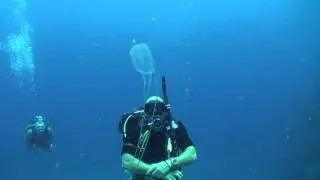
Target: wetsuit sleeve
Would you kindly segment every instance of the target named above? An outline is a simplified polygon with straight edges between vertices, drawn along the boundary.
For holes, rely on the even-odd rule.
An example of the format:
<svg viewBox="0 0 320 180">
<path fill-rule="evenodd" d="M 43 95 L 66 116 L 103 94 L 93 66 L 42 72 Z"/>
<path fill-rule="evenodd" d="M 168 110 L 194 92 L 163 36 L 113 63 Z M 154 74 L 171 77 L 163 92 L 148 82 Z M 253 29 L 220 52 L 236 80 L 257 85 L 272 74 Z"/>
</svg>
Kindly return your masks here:
<svg viewBox="0 0 320 180">
<path fill-rule="evenodd" d="M 54 139 L 53 132 L 53 131 L 51 127 L 47 127 L 48 129 L 47 128 L 48 136 L 48 144 L 53 144 Z"/>
<path fill-rule="evenodd" d="M 134 119 L 132 119 L 128 121 L 126 125 L 126 133 L 122 133 L 122 142 L 123 142 L 121 154 L 128 153 L 132 155 L 134 155 L 136 151 L 137 143 L 138 145 L 139 134 L 139 130 L 137 121 Z"/>
<path fill-rule="evenodd" d="M 25 144 L 27 149 L 30 149 L 31 148 L 33 144 L 32 139 L 32 129 L 30 128 L 28 128 L 25 136 Z"/>
<path fill-rule="evenodd" d="M 183 123 L 179 121 L 177 122 L 178 126 L 176 133 L 177 142 L 177 146 L 183 151 L 188 147 L 190 146 L 194 146 L 194 144 L 191 139 L 188 133 L 186 128 L 183 124 Z"/>
<path fill-rule="evenodd" d="M 52 152 L 53 150 L 53 142 L 54 138 L 53 136 L 53 132 L 52 128 L 48 126 L 46 131 L 47 131 L 46 135 L 45 139 L 46 137 L 46 141 L 43 145 L 43 148 L 47 150 L 48 151 Z"/>
</svg>

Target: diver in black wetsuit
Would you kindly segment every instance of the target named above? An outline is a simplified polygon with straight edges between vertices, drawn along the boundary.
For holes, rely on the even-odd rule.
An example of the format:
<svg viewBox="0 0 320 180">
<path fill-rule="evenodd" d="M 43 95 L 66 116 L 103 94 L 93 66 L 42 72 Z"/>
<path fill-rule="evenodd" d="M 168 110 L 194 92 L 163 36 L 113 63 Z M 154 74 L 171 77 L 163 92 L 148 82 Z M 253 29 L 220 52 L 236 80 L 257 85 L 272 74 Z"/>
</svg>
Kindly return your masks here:
<svg viewBox="0 0 320 180">
<path fill-rule="evenodd" d="M 26 148 L 32 150 L 43 150 L 51 152 L 52 151 L 54 147 L 53 142 L 53 137 L 52 128 L 48 125 L 43 116 L 37 115 L 34 119 L 32 123 L 28 125 L 25 129 L 26 130 L 25 134 Z"/>
<path fill-rule="evenodd" d="M 145 103 L 144 107 L 137 111 L 124 114 L 119 124 L 119 129 L 123 136 L 122 159 L 122 163 L 124 168 L 132 173 L 132 180 L 154 180 L 158 179 L 171 180 L 181 180 L 183 175 L 181 168 L 196 161 L 197 157 L 196 150 L 192 141 L 189 136 L 185 127 L 181 121 L 177 121 L 171 117 L 170 111 L 170 107 L 160 96 L 151 96 Z"/>
</svg>

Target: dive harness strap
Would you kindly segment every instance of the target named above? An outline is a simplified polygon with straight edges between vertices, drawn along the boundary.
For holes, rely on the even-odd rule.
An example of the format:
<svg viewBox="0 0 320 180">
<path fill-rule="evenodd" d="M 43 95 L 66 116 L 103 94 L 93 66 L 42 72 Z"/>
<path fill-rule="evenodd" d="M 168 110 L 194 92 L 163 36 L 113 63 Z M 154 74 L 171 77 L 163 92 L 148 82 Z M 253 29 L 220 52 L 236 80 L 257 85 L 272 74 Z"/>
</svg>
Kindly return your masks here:
<svg viewBox="0 0 320 180">
<path fill-rule="evenodd" d="M 151 131 L 148 129 L 143 132 L 141 128 L 141 131 L 139 135 L 138 143 L 136 148 L 135 157 L 141 160 L 143 156 L 147 145 L 149 140 Z M 132 118 L 135 118 L 136 115 L 139 115 L 144 112 L 143 110 L 139 110 L 132 113 L 125 119 L 123 126 L 123 133 L 124 137 L 127 137 L 127 125 L 128 121 Z M 141 118 L 140 116 L 139 118 Z"/>
</svg>

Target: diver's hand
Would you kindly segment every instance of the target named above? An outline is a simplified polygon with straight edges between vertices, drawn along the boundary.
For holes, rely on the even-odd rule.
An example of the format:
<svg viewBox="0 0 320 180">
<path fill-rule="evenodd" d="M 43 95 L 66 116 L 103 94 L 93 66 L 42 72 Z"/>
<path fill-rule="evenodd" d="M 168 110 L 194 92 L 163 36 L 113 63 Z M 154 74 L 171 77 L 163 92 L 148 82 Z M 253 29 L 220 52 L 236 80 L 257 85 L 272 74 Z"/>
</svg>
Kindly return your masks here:
<svg viewBox="0 0 320 180">
<path fill-rule="evenodd" d="M 163 179 L 166 180 L 182 180 L 183 174 L 181 171 L 176 170 L 172 172 L 171 172 L 164 177 Z"/>
<path fill-rule="evenodd" d="M 165 180 L 176 180 L 176 177 L 172 174 L 171 173 L 167 175 L 162 179 Z"/>
<path fill-rule="evenodd" d="M 182 180 L 183 176 L 183 173 L 181 171 L 177 170 L 174 171 L 170 173 L 169 174 L 174 176 L 175 178 L 175 180 Z"/>
<path fill-rule="evenodd" d="M 158 163 L 152 164 L 151 165 L 149 169 L 146 174 L 147 175 L 158 178 L 160 178 L 160 179 L 165 177 L 170 171 L 171 167 L 172 166 L 170 161 L 166 160 L 168 161 L 162 161 Z"/>
</svg>

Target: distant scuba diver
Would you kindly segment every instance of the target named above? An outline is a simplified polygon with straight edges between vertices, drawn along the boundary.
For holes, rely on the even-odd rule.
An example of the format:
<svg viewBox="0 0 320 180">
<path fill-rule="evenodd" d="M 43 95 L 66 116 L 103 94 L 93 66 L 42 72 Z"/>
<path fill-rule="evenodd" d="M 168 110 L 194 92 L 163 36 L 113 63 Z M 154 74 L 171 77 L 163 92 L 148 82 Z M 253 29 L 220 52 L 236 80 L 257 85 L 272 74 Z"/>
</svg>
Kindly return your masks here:
<svg viewBox="0 0 320 180">
<path fill-rule="evenodd" d="M 53 151 L 54 146 L 53 143 L 53 131 L 46 121 L 43 116 L 37 115 L 34 118 L 32 123 L 28 125 L 25 129 L 25 137 L 26 145 L 27 149 L 32 150 L 42 150 L 49 151 L 49 152 Z"/>
<path fill-rule="evenodd" d="M 123 144 L 122 149 L 122 166 L 132 174 L 131 180 L 158 180 L 162 179 L 167 180 L 179 180 L 183 178 L 182 167 L 183 167 L 196 161 L 197 157 L 196 149 L 183 123 L 172 118 L 168 101 L 166 94 L 165 81 L 163 76 L 163 89 L 164 99 L 158 96 L 152 96 L 148 98 L 143 107 L 134 112 L 127 113 L 123 115 L 119 124 L 119 131 L 121 132 Z"/>
</svg>

